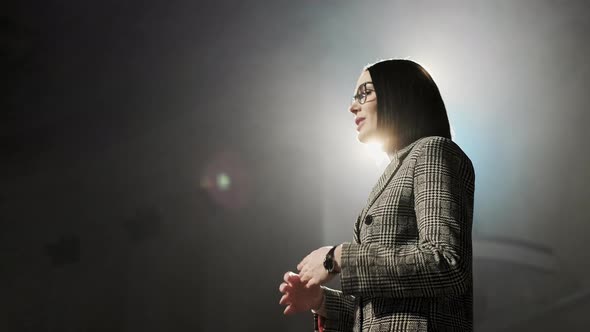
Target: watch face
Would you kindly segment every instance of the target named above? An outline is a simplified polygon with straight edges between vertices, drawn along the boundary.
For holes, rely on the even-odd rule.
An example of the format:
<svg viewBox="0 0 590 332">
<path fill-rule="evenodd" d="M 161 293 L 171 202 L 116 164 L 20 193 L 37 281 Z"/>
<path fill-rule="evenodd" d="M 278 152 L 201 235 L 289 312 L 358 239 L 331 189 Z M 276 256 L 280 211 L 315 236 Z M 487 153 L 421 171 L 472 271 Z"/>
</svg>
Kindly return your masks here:
<svg viewBox="0 0 590 332">
<path fill-rule="evenodd" d="M 331 260 L 326 259 L 323 264 L 326 270 L 331 271 L 333 267 L 333 261 Z"/>
</svg>

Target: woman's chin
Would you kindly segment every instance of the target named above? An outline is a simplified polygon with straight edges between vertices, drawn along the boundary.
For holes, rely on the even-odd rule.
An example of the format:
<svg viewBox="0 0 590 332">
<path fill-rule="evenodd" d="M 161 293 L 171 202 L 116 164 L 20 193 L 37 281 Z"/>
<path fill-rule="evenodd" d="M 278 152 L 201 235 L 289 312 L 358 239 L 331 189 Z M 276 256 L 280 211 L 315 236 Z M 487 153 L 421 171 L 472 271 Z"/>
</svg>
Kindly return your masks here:
<svg viewBox="0 0 590 332">
<path fill-rule="evenodd" d="M 358 141 L 365 144 L 369 142 L 368 141 L 370 137 L 367 132 L 362 130 L 363 129 L 362 127 L 360 131 L 358 131 L 357 138 Z"/>
<path fill-rule="evenodd" d="M 366 144 L 377 144 L 381 143 L 379 139 L 375 136 L 377 135 L 373 135 L 360 131 L 357 136 L 357 140 L 361 143 Z"/>
</svg>

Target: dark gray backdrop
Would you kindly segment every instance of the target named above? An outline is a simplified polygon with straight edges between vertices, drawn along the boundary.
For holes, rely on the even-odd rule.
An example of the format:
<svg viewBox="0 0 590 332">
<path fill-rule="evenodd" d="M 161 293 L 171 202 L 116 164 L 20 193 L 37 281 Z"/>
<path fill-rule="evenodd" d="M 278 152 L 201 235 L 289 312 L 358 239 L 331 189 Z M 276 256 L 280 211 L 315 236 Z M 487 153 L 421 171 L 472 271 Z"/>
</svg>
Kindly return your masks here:
<svg viewBox="0 0 590 332">
<path fill-rule="evenodd" d="M 311 331 L 311 313 L 283 317 L 278 289 L 283 273 L 294 269 L 299 260 L 316 247 L 351 240 L 353 222 L 381 170 L 357 141 L 348 102 L 361 67 L 384 57 L 408 58 L 421 63 L 431 72 L 443 95 L 457 142 L 469 154 L 476 168 L 476 210 L 474 224 L 476 303 L 476 330 L 584 331 L 588 322 L 590 278 L 586 241 L 590 233 L 586 206 L 589 196 L 587 132 L 588 12 L 584 2 L 520 1 L 484 2 L 371 1 L 361 2 L 323 1 L 167 1 L 23 1 L 2 5 L 0 13 L 2 89 L 0 131 L 2 152 L 0 198 L 1 294 L 0 329 L 8 331 Z"/>
</svg>

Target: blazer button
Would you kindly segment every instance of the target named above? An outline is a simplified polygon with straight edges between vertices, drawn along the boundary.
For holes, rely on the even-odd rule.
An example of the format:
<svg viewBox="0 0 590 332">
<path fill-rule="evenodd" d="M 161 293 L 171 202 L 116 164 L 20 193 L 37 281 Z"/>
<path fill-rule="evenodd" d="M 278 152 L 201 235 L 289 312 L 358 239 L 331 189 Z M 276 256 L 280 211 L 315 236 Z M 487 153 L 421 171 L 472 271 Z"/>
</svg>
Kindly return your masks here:
<svg viewBox="0 0 590 332">
<path fill-rule="evenodd" d="M 370 225 L 373 221 L 373 219 L 372 215 L 368 215 L 365 217 L 365 221 L 364 221 L 366 225 Z"/>
</svg>

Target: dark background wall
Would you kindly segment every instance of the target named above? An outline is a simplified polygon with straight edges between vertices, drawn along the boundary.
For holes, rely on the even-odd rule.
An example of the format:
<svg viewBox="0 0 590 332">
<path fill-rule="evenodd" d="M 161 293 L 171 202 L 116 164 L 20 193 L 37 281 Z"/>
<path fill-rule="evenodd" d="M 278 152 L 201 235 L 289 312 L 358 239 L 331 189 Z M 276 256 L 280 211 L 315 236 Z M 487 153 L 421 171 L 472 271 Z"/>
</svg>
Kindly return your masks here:
<svg viewBox="0 0 590 332">
<path fill-rule="evenodd" d="M 477 330 L 585 330 L 590 301 L 589 257 L 585 245 L 590 232 L 586 203 L 589 197 L 587 133 L 588 11 L 584 2 L 519 1 L 454 3 L 386 1 L 364 2 L 156 1 L 21 1 L 0 5 L 1 137 L 0 236 L 0 330 L 5 331 L 76 331 L 259 330 L 294 331 L 311 330 L 311 313 L 283 317 L 278 289 L 282 275 L 318 246 L 352 240 L 352 224 L 382 168 L 356 139 L 351 113 L 345 111 L 360 68 L 381 58 L 409 58 L 423 64 L 436 80 L 445 100 L 457 142 L 471 158 L 476 168 L 476 213 L 474 231 Z"/>
</svg>

